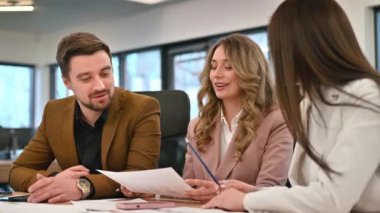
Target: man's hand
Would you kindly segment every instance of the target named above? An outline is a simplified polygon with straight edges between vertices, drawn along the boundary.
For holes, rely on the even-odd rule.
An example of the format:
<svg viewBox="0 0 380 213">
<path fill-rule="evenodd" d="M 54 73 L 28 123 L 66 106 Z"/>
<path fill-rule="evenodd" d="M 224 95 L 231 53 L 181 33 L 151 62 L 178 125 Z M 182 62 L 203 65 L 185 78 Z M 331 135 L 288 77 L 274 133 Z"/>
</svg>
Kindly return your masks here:
<svg viewBox="0 0 380 213">
<path fill-rule="evenodd" d="M 82 195 L 81 191 L 77 188 L 76 183 L 76 179 L 80 178 L 80 177 L 89 175 L 89 170 L 83 166 L 79 165 L 68 168 L 53 177 L 46 177 L 40 174 L 37 174 L 37 180 L 34 184 L 29 187 L 28 192 L 32 194 L 30 196 L 27 201 L 33 203 L 45 202 L 54 203 L 67 202 L 73 200 L 79 200 Z"/>
</svg>

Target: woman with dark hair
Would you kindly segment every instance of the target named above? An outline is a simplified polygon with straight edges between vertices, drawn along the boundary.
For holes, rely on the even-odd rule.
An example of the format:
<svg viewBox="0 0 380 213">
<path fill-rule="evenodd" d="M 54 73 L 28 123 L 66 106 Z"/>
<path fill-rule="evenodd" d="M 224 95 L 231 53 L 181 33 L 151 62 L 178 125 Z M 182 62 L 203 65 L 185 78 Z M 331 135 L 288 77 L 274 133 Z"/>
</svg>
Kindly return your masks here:
<svg viewBox="0 0 380 213">
<path fill-rule="evenodd" d="M 245 192 L 254 191 L 264 187 L 279 185 L 285 185 L 293 149 L 293 139 L 284 119 L 281 111 L 277 105 L 277 101 L 267 62 L 259 46 L 245 35 L 233 34 L 219 40 L 210 50 L 206 60 L 205 67 L 200 77 L 201 87 L 198 95 L 199 111 L 199 117 L 192 120 L 189 125 L 187 138 L 200 155 L 220 183 L 223 190 L 230 188 L 236 188 Z M 190 185 L 197 185 L 197 189 L 189 191 L 188 195 L 196 200 L 207 201 L 216 195 L 218 191 L 218 187 L 192 151 L 188 148 L 183 176 Z"/>
<path fill-rule="evenodd" d="M 278 212 L 348 212 L 352 210 L 363 211 L 380 212 L 380 75 L 368 62 L 360 48 L 348 19 L 339 5 L 333 0 L 285 0 L 274 13 L 269 24 L 269 40 L 271 53 L 276 74 L 277 89 L 279 100 L 289 127 L 297 142 L 290 170 L 290 178 L 293 188 L 274 187 L 248 194 L 232 189 L 225 191 L 205 205 L 206 208 L 217 207 L 234 210 L 266 210 Z"/>
</svg>

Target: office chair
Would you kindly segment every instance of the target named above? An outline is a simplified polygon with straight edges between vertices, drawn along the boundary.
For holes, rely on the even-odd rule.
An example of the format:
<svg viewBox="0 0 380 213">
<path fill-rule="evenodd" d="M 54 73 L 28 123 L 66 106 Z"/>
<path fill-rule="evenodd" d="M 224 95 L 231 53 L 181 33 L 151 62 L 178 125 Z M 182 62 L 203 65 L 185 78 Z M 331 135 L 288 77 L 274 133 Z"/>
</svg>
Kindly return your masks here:
<svg viewBox="0 0 380 213">
<path fill-rule="evenodd" d="M 159 162 L 158 164 L 159 168 L 168 167 L 172 167 L 180 175 L 182 175 L 182 171 L 185 163 L 186 146 L 185 137 L 186 137 L 188 124 L 190 120 L 190 103 L 188 95 L 184 92 L 179 90 L 164 90 L 162 91 L 151 91 L 137 92 L 137 93 L 153 97 L 159 101 L 161 110 L 161 116 L 160 120 L 161 128 L 161 146 Z"/>
</svg>

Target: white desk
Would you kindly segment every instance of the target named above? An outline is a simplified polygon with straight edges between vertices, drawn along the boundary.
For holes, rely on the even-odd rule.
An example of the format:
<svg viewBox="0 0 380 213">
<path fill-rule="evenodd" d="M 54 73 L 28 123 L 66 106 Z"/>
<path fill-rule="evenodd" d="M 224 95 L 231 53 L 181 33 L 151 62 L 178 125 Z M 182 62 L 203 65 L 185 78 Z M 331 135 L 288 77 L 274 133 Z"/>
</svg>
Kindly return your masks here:
<svg viewBox="0 0 380 213">
<path fill-rule="evenodd" d="M 64 204 L 36 204 L 26 203 L 18 202 L 20 203 L 12 202 L 0 202 L 0 211 L 3 212 L 22 213 L 26 212 L 51 213 L 51 212 L 58 213 L 72 213 L 95 212 L 126 212 L 122 210 L 112 209 L 108 209 L 106 204 L 107 200 L 90 200 L 88 201 L 79 201 L 84 203 L 82 205 L 77 203 L 73 205 L 68 203 Z M 173 212 L 180 213 L 196 213 L 200 212 L 211 213 L 225 213 L 225 211 L 217 209 L 204 209 L 200 208 L 200 204 L 195 202 L 189 202 L 175 201 L 177 207 L 171 208 L 157 209 L 135 210 L 128 210 L 128 212 L 145 213 Z M 101 208 L 106 211 L 100 211 L 101 209 L 98 209 L 98 206 L 103 207 Z M 93 210 L 89 210 L 88 205 L 89 203 Z"/>
</svg>

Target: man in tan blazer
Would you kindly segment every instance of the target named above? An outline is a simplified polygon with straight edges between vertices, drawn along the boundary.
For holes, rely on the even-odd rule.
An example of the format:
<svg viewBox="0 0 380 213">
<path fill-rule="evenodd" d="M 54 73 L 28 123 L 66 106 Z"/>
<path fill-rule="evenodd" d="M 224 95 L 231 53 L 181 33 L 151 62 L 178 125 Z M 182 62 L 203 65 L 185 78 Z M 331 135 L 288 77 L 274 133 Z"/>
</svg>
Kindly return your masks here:
<svg viewBox="0 0 380 213">
<path fill-rule="evenodd" d="M 95 170 L 99 169 L 115 171 L 153 169 L 157 167 L 160 145 L 160 113 L 159 104 L 155 99 L 145 96 L 136 94 L 114 87 L 114 83 L 110 51 L 108 46 L 94 35 L 87 33 L 74 33 L 62 39 L 58 46 L 57 60 L 62 72 L 62 78 L 67 88 L 74 92 L 74 96 L 58 100 L 49 101 L 45 107 L 42 122 L 33 138 L 20 156 L 14 163 L 10 173 L 10 183 L 14 190 L 31 192 L 28 202 L 48 202 L 53 203 L 90 198 L 104 198 L 119 195 L 116 191 L 120 185 Z M 52 173 L 46 170 L 55 158 L 63 171 L 56 174 Z"/>
</svg>

